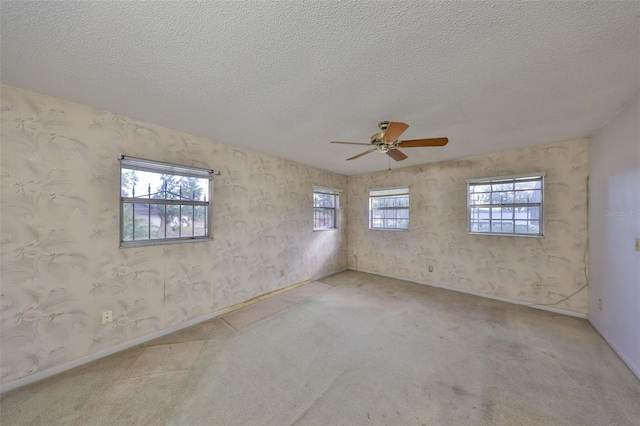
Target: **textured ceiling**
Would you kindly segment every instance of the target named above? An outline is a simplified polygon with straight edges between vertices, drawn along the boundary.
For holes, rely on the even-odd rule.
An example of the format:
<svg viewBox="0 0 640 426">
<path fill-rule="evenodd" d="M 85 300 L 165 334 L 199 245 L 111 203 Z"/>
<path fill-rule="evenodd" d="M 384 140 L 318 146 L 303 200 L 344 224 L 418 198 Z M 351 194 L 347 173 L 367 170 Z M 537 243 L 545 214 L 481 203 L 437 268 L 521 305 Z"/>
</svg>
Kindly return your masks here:
<svg viewBox="0 0 640 426">
<path fill-rule="evenodd" d="M 388 156 L 377 152 L 353 161 L 344 161 L 367 147 L 328 144 L 332 140 L 367 142 L 381 119 L 403 121 L 411 125 L 402 139 L 448 136 L 451 141 L 447 147 L 406 149 L 409 159 L 391 166 L 397 167 L 588 136 L 638 92 L 640 76 L 640 2 L 185 2 L 51 2 L 3 1 L 1 13 L 1 75 L 3 83 L 91 105 L 176 129 L 349 175 L 388 168 Z"/>
</svg>

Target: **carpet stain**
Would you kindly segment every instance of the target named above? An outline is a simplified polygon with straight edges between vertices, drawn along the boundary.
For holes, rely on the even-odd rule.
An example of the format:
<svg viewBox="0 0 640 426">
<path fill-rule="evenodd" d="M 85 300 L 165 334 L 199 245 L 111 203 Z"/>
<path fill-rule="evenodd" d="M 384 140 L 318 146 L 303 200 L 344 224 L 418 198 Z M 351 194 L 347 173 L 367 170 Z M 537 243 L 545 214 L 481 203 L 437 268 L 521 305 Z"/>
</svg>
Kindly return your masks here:
<svg viewBox="0 0 640 426">
<path fill-rule="evenodd" d="M 453 385 L 451 387 L 455 395 L 459 397 L 464 397 L 470 395 L 470 392 L 458 385 Z"/>
<path fill-rule="evenodd" d="M 557 354 L 552 351 L 545 349 L 538 348 L 537 350 L 541 353 L 550 357 L 556 359 L 558 358 Z"/>
</svg>

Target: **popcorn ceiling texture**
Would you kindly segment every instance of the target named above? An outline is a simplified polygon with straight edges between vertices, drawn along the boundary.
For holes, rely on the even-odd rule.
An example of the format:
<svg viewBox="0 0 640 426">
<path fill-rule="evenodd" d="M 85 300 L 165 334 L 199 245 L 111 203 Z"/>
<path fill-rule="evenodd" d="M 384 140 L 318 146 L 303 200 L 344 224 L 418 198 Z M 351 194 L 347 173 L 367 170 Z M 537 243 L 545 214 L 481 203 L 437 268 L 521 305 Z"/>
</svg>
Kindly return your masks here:
<svg viewBox="0 0 640 426">
<path fill-rule="evenodd" d="M 411 124 L 405 139 L 446 136 L 452 141 L 446 148 L 406 149 L 409 159 L 397 165 L 408 166 L 588 136 L 638 91 L 640 39 L 638 20 L 640 2 L 266 2 L 15 2 L 2 2 L 2 81 L 11 85 L 67 99 L 238 146 L 242 146 L 347 175 L 386 169 L 389 157 L 378 152 L 348 163 L 345 159 L 362 151 L 359 147 L 330 145 L 329 140 L 367 141 L 381 119 L 398 120 Z"/>
</svg>

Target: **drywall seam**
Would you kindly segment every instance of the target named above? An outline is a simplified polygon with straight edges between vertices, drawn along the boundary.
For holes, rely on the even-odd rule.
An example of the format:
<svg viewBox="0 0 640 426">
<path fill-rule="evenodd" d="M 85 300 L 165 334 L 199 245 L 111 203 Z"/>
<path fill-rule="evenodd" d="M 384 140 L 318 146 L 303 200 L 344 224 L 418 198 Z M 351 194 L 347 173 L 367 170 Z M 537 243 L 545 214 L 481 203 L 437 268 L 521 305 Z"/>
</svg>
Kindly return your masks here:
<svg viewBox="0 0 640 426">
<path fill-rule="evenodd" d="M 452 287 L 424 281 L 416 280 L 388 274 L 349 267 L 348 269 L 401 280 L 443 289 L 482 297 L 509 303 L 552 312 L 585 319 L 588 318 L 586 314 L 548 306 L 531 304 L 531 303 L 514 299 L 492 295 L 484 293 Z"/>
<path fill-rule="evenodd" d="M 597 323 L 590 319 L 587 319 L 590 323 L 613 350 L 618 356 L 636 376 L 640 379 L 640 366 L 635 365 L 631 359 L 624 355 L 614 343 L 608 339 L 598 326 Z"/>
<path fill-rule="evenodd" d="M 109 348 L 82 358 L 41 371 L 2 385 L 0 385 L 0 394 L 25 386 L 88 363 L 113 354 L 150 341 L 180 330 L 223 315 L 230 312 L 253 304 L 263 300 L 312 282 L 315 279 L 308 279 L 298 283 L 258 296 L 248 300 L 203 316 L 198 317 L 173 326 Z M 318 279 L 346 270 L 348 268 L 344 268 L 337 271 L 329 273 L 317 278 Z"/>
</svg>

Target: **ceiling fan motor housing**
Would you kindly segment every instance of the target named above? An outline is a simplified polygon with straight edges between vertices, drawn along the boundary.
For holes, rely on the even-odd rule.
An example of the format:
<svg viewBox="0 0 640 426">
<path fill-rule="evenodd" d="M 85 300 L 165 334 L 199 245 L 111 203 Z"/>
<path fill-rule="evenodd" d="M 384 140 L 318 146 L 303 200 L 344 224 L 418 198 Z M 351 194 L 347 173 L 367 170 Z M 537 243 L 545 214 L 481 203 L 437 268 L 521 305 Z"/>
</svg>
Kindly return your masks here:
<svg viewBox="0 0 640 426">
<path fill-rule="evenodd" d="M 376 146 L 380 152 L 385 153 L 389 151 L 390 149 L 394 149 L 395 147 L 393 143 L 389 143 L 385 142 L 383 138 L 384 134 L 384 131 L 375 134 L 371 136 L 371 144 Z M 387 122 L 382 122 L 378 124 L 382 129 L 382 123 L 389 123 Z"/>
<path fill-rule="evenodd" d="M 378 144 L 383 141 L 384 132 L 380 132 L 371 136 L 371 143 L 374 144 Z"/>
<path fill-rule="evenodd" d="M 388 154 L 392 158 L 397 161 L 401 161 L 409 157 L 404 154 L 397 148 L 407 148 L 437 146 L 445 146 L 448 142 L 448 138 L 435 138 L 427 139 L 405 140 L 400 143 L 399 138 L 409 126 L 405 123 L 399 122 L 381 121 L 377 124 L 381 131 L 371 136 L 370 143 L 374 147 L 362 153 L 346 160 L 354 160 L 372 152 L 377 151 Z M 354 145 L 369 145 L 365 143 L 331 141 L 331 143 L 347 144 Z"/>
</svg>

